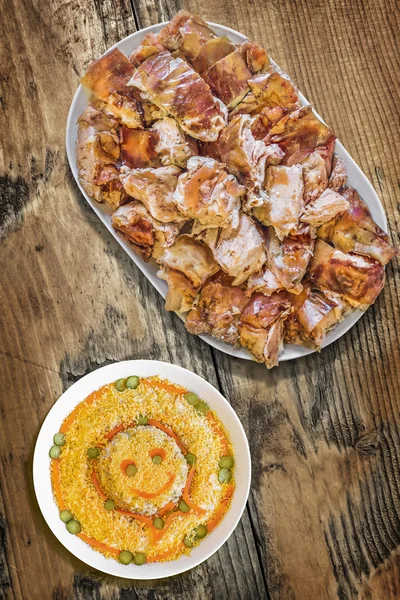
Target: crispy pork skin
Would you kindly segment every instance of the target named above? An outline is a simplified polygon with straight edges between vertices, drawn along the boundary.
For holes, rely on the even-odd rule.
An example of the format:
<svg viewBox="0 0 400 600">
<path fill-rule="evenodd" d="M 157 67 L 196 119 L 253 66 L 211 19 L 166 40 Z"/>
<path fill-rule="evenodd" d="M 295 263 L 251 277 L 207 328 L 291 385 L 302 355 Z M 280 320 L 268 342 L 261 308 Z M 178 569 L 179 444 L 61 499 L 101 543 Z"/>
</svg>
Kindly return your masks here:
<svg viewBox="0 0 400 600">
<path fill-rule="evenodd" d="M 324 224 L 317 231 L 317 235 L 322 239 L 333 244 L 336 248 L 346 253 L 351 252 L 369 257 L 378 261 L 381 265 L 385 265 L 392 259 L 395 254 L 395 250 L 390 244 L 388 240 L 388 236 L 375 222 L 367 205 L 353 188 L 349 187 L 342 191 L 341 195 L 348 203 L 348 209 L 344 212 L 340 213 Z"/>
<path fill-rule="evenodd" d="M 143 98 L 150 101 L 176 119 L 184 131 L 195 138 L 205 141 L 215 141 L 227 121 L 227 111 L 222 102 L 213 96 L 209 87 L 205 82 L 185 61 L 178 57 L 174 58 L 169 51 L 163 51 L 148 58 L 138 67 L 129 81 L 129 86 L 139 89 Z"/>
<path fill-rule="evenodd" d="M 309 272 L 310 279 L 319 289 L 337 294 L 353 306 L 365 310 L 369 305 L 373 304 L 383 287 L 385 278 L 384 268 L 377 262 L 355 254 L 345 254 L 319 239 L 316 242 L 314 255 L 310 263 Z"/>
<path fill-rule="evenodd" d="M 226 343 L 233 345 L 237 345 L 239 337 L 238 325 L 241 314 L 248 302 L 248 298 L 243 290 L 237 286 L 232 286 L 232 278 L 220 271 L 208 280 L 202 288 L 195 305 L 189 313 L 187 317 L 185 325 L 187 330 L 191 333 L 199 335 L 204 334 L 210 335 Z"/>
</svg>

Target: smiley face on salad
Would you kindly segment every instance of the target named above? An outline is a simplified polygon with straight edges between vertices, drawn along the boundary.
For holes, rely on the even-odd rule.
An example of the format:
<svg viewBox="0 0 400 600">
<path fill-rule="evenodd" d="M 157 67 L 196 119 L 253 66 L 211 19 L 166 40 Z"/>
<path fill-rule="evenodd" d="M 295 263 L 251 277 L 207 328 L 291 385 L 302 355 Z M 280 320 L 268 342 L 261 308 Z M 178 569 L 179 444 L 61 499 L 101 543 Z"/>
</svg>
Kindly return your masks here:
<svg viewBox="0 0 400 600">
<path fill-rule="evenodd" d="M 189 467 L 184 455 L 174 439 L 153 425 L 139 425 L 116 434 L 102 450 L 98 460 L 98 479 L 105 494 L 114 501 L 117 506 L 139 514 L 152 515 L 173 501 L 177 502 L 181 496 L 187 479 Z"/>
<path fill-rule="evenodd" d="M 123 564 L 168 561 L 187 553 L 217 526 L 229 508 L 234 489 L 234 462 L 233 449 L 221 423 L 206 403 L 193 392 L 156 377 L 142 379 L 132 376 L 101 387 L 79 404 L 66 418 L 54 438 L 54 445 L 50 451 L 53 493 L 67 530 L 109 558 L 113 557 Z"/>
</svg>

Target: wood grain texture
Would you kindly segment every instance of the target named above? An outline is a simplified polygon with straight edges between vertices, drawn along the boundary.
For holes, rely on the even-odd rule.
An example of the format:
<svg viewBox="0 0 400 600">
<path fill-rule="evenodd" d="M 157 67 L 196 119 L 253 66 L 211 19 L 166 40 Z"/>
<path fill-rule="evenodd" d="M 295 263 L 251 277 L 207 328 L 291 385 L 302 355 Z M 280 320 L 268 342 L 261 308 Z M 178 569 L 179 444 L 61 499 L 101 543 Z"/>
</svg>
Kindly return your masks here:
<svg viewBox="0 0 400 600">
<path fill-rule="evenodd" d="M 119 39 L 135 30 L 135 16 L 131 6 L 120 2 L 89 3 L 84 6 L 73 2 L 34 5 L 28 2 L 10 7 L 14 14 L 12 27 L 7 26 L 1 33 L 4 39 L 2 65 L 8 63 L 7 56 L 16 56 L 25 69 L 8 67 L 2 76 L 2 131 L 11 123 L 13 140 L 5 139 L 2 169 L 4 192 L 2 203 L 1 289 L 2 307 L 0 323 L 2 341 L 0 387 L 2 393 L 0 439 L 8 442 L 1 444 L 1 505 L 0 540 L 4 540 L 0 562 L 2 566 L 1 592 L 5 597 L 29 599 L 62 598 L 194 598 L 215 597 L 228 598 L 228 583 L 232 580 L 239 597 L 263 598 L 266 592 L 252 529 L 247 513 L 229 542 L 210 560 L 184 577 L 146 585 L 99 576 L 65 551 L 48 530 L 40 514 L 34 497 L 31 476 L 31 463 L 34 444 L 40 425 L 54 400 L 73 382 L 86 373 L 109 362 L 129 358 L 153 358 L 185 365 L 217 385 L 210 349 L 204 351 L 199 340 L 186 334 L 180 321 L 163 310 L 163 301 L 106 231 L 80 197 L 67 166 L 64 148 L 65 123 L 70 102 L 80 75 L 91 61 Z M 30 14 L 38 20 L 32 25 L 37 39 L 34 44 L 25 36 Z M 16 102 L 18 87 L 22 102 Z"/>
<path fill-rule="evenodd" d="M 267 374 L 259 365 L 247 365 L 218 353 L 216 362 L 224 393 L 234 391 L 233 402 L 248 429 L 255 468 L 252 495 L 256 512 L 263 524 L 262 554 L 265 558 L 268 589 L 272 598 L 399 598 L 398 567 L 400 525 L 399 418 L 399 290 L 398 261 L 388 267 L 388 282 L 377 303 L 344 338 L 317 355 L 286 364 Z M 395 46 L 399 20 L 398 6 L 384 2 L 254 2 L 248 3 L 221 2 L 209 9 L 205 16 L 217 22 L 227 15 L 224 22 L 263 42 L 276 62 L 289 74 L 334 130 L 375 186 L 385 206 L 393 242 L 398 245 L 399 205 L 399 174 L 396 162 L 400 147 L 398 135 L 399 59 L 389 49 Z M 191 10 L 200 9 L 200 3 L 188 3 Z M 254 422 L 258 423 L 257 434 L 252 427 Z"/>
<path fill-rule="evenodd" d="M 91 60 L 137 28 L 170 18 L 181 6 L 177 0 L 2 0 L 0 27 L 0 128 L 2 135 L 0 157 L 0 358 L 0 598 L 112 600 L 178 598 L 259 598 L 307 600 L 331 599 L 394 600 L 400 598 L 400 518 L 399 263 L 395 260 L 387 268 L 387 284 L 377 302 L 348 334 L 324 351 L 267 372 L 262 366 L 222 355 L 185 331 L 180 320 L 163 310 L 163 302 L 85 204 L 74 183 L 66 162 L 64 135 L 67 111 L 79 77 Z M 249 436 L 253 463 L 253 486 L 247 509 L 237 531 L 214 557 L 189 573 L 166 581 L 142 583 L 108 577 L 92 571 L 65 551 L 45 525 L 34 498 L 31 476 L 32 451 L 41 422 L 60 393 L 85 373 L 106 363 L 127 358 L 152 358 L 173 362 L 195 371 L 221 389 L 239 414 Z M 186 8 L 241 31 L 261 42 L 320 112 L 374 184 L 384 204 L 393 241 L 399 245 L 399 124 L 400 58 L 396 49 L 400 22 L 399 6 L 395 1 L 297 0 L 207 0 L 183 2 Z"/>
</svg>

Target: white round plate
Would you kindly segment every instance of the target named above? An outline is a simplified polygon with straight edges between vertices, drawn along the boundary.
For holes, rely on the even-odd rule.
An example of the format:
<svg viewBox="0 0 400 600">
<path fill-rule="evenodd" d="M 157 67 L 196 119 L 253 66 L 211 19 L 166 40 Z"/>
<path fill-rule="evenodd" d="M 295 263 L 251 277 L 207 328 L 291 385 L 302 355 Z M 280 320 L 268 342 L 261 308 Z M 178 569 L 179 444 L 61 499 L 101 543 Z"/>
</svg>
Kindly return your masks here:
<svg viewBox="0 0 400 600">
<path fill-rule="evenodd" d="M 198 565 L 207 559 L 223 545 L 236 527 L 244 510 L 249 492 L 251 476 L 251 462 L 248 442 L 242 426 L 236 414 L 226 399 L 210 384 L 199 376 L 181 367 L 163 362 L 147 360 L 131 360 L 108 365 L 90 373 L 71 386 L 52 407 L 44 421 L 37 439 L 33 461 L 33 474 L 34 486 L 39 506 L 46 521 L 52 531 L 59 540 L 71 553 L 90 566 L 111 575 L 132 579 L 148 580 L 167 577 L 181 573 Z M 53 497 L 50 473 L 50 463 L 49 452 L 54 435 L 67 415 L 92 392 L 104 385 L 133 374 L 143 377 L 157 375 L 194 391 L 205 400 L 224 425 L 234 449 L 235 455 L 235 479 L 236 485 L 230 508 L 221 522 L 189 555 L 170 562 L 146 564 L 142 566 L 131 564 L 126 566 L 113 559 L 108 559 L 75 536 L 70 534 L 59 517 L 59 511 Z"/>
<path fill-rule="evenodd" d="M 167 290 L 167 283 L 156 276 L 158 267 L 153 259 L 147 263 L 134 252 L 132 248 L 111 225 L 111 214 L 109 208 L 98 203 L 89 197 L 79 183 L 76 161 L 76 143 L 78 135 L 77 121 L 87 104 L 91 93 L 80 84 L 72 101 L 68 117 L 66 133 L 66 146 L 69 163 L 74 177 L 81 192 L 89 204 L 110 232 L 157 290 L 165 298 Z M 349 185 L 355 188 L 370 208 L 373 217 L 382 230 L 387 231 L 387 225 L 382 205 L 373 187 L 365 175 L 340 142 L 337 140 L 335 144 L 335 153 L 342 157 L 347 164 Z M 160 23 L 138 31 L 123 39 L 109 49 L 117 48 L 127 56 L 137 47 L 145 35 L 150 32 L 158 32 L 167 23 Z M 363 311 L 356 311 L 344 319 L 336 328 L 329 332 L 322 346 L 325 347 L 338 339 L 348 331 L 359 319 L 362 315 Z M 213 347 L 235 357 L 251 360 L 250 354 L 244 348 L 235 348 L 209 336 L 199 336 Z M 280 361 L 289 360 L 305 356 L 316 351 L 301 346 L 285 344 L 284 350 L 280 356 Z M 209 24 L 219 36 L 226 36 L 236 44 L 243 42 L 247 37 L 233 29 L 211 22 Z M 299 96 L 303 105 L 310 104 L 300 92 Z M 323 121 L 322 117 L 314 110 L 315 114 Z"/>
</svg>

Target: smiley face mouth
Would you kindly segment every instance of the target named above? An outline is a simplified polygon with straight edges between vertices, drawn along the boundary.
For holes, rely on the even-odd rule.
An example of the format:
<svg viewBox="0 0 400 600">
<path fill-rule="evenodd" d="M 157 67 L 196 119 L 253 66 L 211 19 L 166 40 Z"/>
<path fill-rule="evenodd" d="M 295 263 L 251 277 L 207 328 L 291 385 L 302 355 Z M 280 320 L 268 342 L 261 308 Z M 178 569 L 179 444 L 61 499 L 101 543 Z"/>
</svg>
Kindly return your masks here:
<svg viewBox="0 0 400 600">
<path fill-rule="evenodd" d="M 168 473 L 168 478 L 167 482 L 154 492 L 150 492 L 133 487 L 132 491 L 135 495 L 144 499 L 153 499 L 166 492 L 171 488 L 177 476 L 173 473 Z M 160 462 L 166 459 L 166 453 L 164 448 L 154 448 L 149 451 L 149 456 L 154 460 L 155 457 L 159 457 Z M 123 473 L 129 476 L 128 469 L 130 467 L 137 469 L 135 464 L 132 459 L 124 459 L 121 463 L 120 468 Z"/>
<path fill-rule="evenodd" d="M 167 482 L 157 490 L 154 492 L 148 492 L 140 490 L 136 488 L 132 488 L 132 491 L 135 495 L 145 499 L 150 499 L 155 498 L 164 493 L 170 488 L 171 488 L 176 478 L 176 475 L 172 473 L 169 473 L 169 478 Z"/>
</svg>

